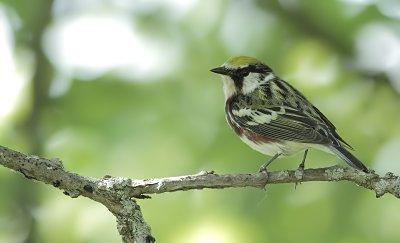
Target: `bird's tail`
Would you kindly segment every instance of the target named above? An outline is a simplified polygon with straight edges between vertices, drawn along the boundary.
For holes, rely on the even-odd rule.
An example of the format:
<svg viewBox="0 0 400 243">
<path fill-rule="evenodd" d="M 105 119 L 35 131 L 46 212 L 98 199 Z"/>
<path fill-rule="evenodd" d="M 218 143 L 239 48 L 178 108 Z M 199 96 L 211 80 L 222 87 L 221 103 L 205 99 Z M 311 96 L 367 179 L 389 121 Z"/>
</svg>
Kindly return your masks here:
<svg viewBox="0 0 400 243">
<path fill-rule="evenodd" d="M 351 166 L 356 169 L 361 170 L 367 173 L 369 172 L 369 171 L 365 165 L 358 159 L 347 150 L 344 148 L 340 146 L 332 146 L 331 148 L 334 153 L 337 154 L 337 155 Z"/>
</svg>

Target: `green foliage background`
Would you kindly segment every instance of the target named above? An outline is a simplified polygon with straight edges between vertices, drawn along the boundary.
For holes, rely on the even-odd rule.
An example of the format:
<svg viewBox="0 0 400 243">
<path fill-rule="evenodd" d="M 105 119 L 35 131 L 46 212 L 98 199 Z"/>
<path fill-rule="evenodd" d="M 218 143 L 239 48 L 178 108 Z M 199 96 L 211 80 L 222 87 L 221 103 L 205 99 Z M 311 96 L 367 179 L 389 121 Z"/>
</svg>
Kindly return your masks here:
<svg viewBox="0 0 400 243">
<path fill-rule="evenodd" d="M 42 33 L 59 17 L 55 14 L 50 14 L 52 2 L 43 0 L 27 1 L 4 0 L 0 3 L 18 16 L 20 27 L 14 29 L 14 52 L 25 51 L 33 55 L 32 75 L 11 116 L 0 120 L 0 144 L 18 150 L 43 156 L 61 158 L 68 169 L 87 176 L 100 177 L 107 174 L 135 178 L 162 177 L 195 173 L 201 170 L 214 170 L 219 173 L 256 171 L 266 157 L 250 149 L 237 138 L 225 123 L 223 95 L 219 78 L 208 71 L 233 55 L 242 54 L 255 56 L 269 64 L 276 72 L 304 92 L 337 126 L 340 134 L 354 146 L 356 155 L 370 167 L 382 173 L 387 171 L 400 172 L 400 98 L 393 85 L 398 79 L 389 79 L 386 74 L 358 68 L 355 64 L 356 39 L 361 29 L 369 23 L 381 23 L 400 26 L 399 19 L 387 16 L 375 4 L 367 4 L 357 12 L 348 16 L 349 5 L 348 1 L 196 1 L 190 10 L 178 18 L 171 18 L 175 10 L 157 6 L 143 12 L 124 10 L 136 23 L 140 32 L 152 38 L 173 44 L 178 42 L 180 57 L 170 62 L 175 64 L 171 72 L 156 78 L 139 77 L 126 79 L 109 70 L 88 80 L 74 75 L 69 76 L 71 86 L 62 95 L 49 96 L 49 87 L 59 71 L 54 63 L 43 51 Z M 253 189 L 234 189 L 193 191 L 154 195 L 152 199 L 139 202 L 158 242 L 174 243 L 305 242 L 399 242 L 400 206 L 398 199 L 388 196 L 377 200 L 372 192 L 361 189 L 349 183 L 303 183 L 295 189 L 294 185 L 271 185 L 265 191 Z M 33 183 L 4 168 L 0 168 L 0 242 L 118 242 L 119 238 L 113 216 L 103 207 L 84 198 L 70 199 L 57 190 L 38 183 Z M 310 151 L 307 167 L 315 167 L 343 163 L 336 158 L 318 151 Z M 296 168 L 302 156 L 297 155 L 272 164 L 271 170 Z M 120 1 L 97 1 L 103 11 L 122 11 L 114 6 Z M 131 1 L 135 4 L 148 5 L 158 1 Z M 330 69 L 335 75 L 326 76 Z"/>
</svg>

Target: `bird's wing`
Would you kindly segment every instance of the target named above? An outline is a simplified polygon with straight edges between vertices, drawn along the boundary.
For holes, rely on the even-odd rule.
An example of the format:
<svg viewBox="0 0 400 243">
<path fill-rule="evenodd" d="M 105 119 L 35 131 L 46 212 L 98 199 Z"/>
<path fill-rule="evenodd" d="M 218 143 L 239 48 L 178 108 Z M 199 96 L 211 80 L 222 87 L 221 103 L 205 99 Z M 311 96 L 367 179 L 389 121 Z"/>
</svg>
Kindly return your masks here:
<svg viewBox="0 0 400 243">
<path fill-rule="evenodd" d="M 231 116 L 236 123 L 243 128 L 251 131 L 257 134 L 271 139 L 291 141 L 304 143 L 323 144 L 329 144 L 330 140 L 329 137 L 314 119 L 306 116 L 298 110 L 285 106 L 274 106 L 254 107 L 250 108 L 243 105 L 243 102 L 237 102 L 233 104 L 232 103 Z"/>
<path fill-rule="evenodd" d="M 323 144 L 335 144 L 339 145 L 340 138 L 335 131 L 335 126 L 316 108 L 298 91 L 287 83 L 281 80 L 277 80 L 269 84 L 261 87 L 260 86 L 257 94 L 249 96 L 243 95 L 239 95 L 232 102 L 230 106 L 230 116 L 238 125 L 257 134 L 271 139 L 284 140 L 304 143 Z"/>
<path fill-rule="evenodd" d="M 354 150 L 345 140 L 341 138 L 339 134 L 337 133 L 336 128 L 330 120 L 317 108 L 310 102 L 296 89 L 288 83 L 283 80 L 279 79 L 275 81 L 277 86 L 282 88 L 283 85 L 290 92 L 291 96 L 289 94 L 289 99 L 282 99 L 282 103 L 301 111 L 307 116 L 318 122 L 324 131 L 329 137 L 334 145 L 343 145 L 348 148 Z M 300 100 L 302 102 L 296 102 Z"/>
</svg>

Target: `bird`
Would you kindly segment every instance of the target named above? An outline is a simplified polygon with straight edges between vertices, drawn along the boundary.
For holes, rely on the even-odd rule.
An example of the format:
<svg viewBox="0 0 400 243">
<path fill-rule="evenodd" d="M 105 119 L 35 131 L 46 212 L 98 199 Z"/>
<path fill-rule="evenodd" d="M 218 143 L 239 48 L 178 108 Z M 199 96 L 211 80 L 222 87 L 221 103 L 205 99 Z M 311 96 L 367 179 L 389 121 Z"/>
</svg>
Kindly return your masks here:
<svg viewBox="0 0 400 243">
<path fill-rule="evenodd" d="M 281 156 L 288 156 L 304 151 L 303 158 L 297 169 L 303 172 L 307 155 L 309 149 L 318 149 L 336 155 L 353 168 L 369 173 L 368 168 L 350 152 L 353 148 L 339 136 L 333 123 L 300 92 L 290 84 L 277 76 L 271 68 L 254 57 L 244 56 L 237 56 L 228 59 L 224 64 L 209 71 L 220 75 L 222 80 L 225 99 L 225 107 L 226 119 L 229 125 L 242 141 L 255 150 L 261 153 L 272 157 L 260 167 L 259 172 L 267 172 L 267 166 Z"/>
</svg>

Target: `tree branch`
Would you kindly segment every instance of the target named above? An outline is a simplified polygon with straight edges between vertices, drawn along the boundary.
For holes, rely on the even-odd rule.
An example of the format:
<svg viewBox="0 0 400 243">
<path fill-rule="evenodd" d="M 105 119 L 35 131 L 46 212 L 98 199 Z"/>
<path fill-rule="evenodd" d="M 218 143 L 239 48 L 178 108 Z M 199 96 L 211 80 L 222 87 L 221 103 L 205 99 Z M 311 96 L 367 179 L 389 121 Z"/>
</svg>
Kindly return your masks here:
<svg viewBox="0 0 400 243">
<path fill-rule="evenodd" d="M 209 188 L 217 189 L 235 187 L 247 187 L 264 188 L 266 184 L 298 183 L 312 181 L 348 181 L 360 186 L 374 191 L 378 198 L 388 192 L 400 199 L 400 178 L 389 172 L 383 177 L 373 173 L 367 174 L 349 167 L 334 166 L 325 168 L 307 169 L 302 173 L 298 171 L 277 171 L 265 173 L 233 174 L 217 174 L 213 172 L 202 172 L 198 174 L 174 177 L 138 180 L 134 180 L 126 178 L 106 176 L 101 179 L 86 177 L 65 170 L 59 159 L 48 159 L 31 156 L 0 146 L 0 164 L 8 168 L 21 173 L 27 178 L 43 182 L 63 190 L 65 194 L 73 198 L 83 196 L 103 204 L 112 212 L 117 219 L 118 230 L 124 242 L 151 243 L 155 241 L 151 233 L 150 227 L 144 220 L 140 208 L 133 198 L 147 198 L 151 194 Z"/>
<path fill-rule="evenodd" d="M 124 187 L 129 187 L 128 180 L 119 180 L 115 179 L 109 184 L 111 177 L 107 177 L 100 179 L 85 177 L 79 175 L 65 170 L 59 159 L 47 159 L 23 154 L 19 152 L 0 146 L 0 164 L 8 168 L 21 173 L 27 178 L 43 182 L 51 185 L 64 191 L 64 194 L 74 198 L 81 195 L 101 203 L 105 206 L 113 213 L 117 220 L 117 227 L 123 241 L 127 243 L 153 243 L 155 240 L 151 233 L 150 227 L 144 220 L 140 208 L 135 201 L 128 194 L 124 192 Z"/>
</svg>

